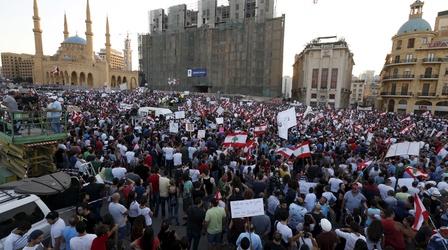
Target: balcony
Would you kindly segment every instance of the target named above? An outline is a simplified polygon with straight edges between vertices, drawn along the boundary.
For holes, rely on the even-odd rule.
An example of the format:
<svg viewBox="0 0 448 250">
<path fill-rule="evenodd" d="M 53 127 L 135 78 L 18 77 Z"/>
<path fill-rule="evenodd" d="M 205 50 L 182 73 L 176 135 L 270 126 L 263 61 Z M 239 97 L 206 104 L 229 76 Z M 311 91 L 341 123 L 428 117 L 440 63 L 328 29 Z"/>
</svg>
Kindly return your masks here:
<svg viewBox="0 0 448 250">
<path fill-rule="evenodd" d="M 404 75 L 400 75 L 396 74 L 398 75 L 386 76 L 383 77 L 383 81 L 402 80 L 411 80 L 415 78 L 415 75 L 406 74 Z"/>
<path fill-rule="evenodd" d="M 433 64 L 442 63 L 444 62 L 444 58 L 425 58 L 422 60 L 424 64 Z"/>
<path fill-rule="evenodd" d="M 421 97 L 432 98 L 436 97 L 436 93 L 423 92 L 419 92 L 418 94 L 417 92 L 417 97 Z"/>
<path fill-rule="evenodd" d="M 401 65 L 416 64 L 417 60 L 417 58 L 413 58 L 411 59 L 394 60 L 393 60 L 389 62 L 388 63 L 387 61 L 385 65 L 388 66 Z"/>
<path fill-rule="evenodd" d="M 423 75 L 420 75 L 420 79 L 425 80 L 438 80 L 439 76 L 440 75 L 434 75 L 427 74 Z"/>
<path fill-rule="evenodd" d="M 381 96 L 385 96 L 402 97 L 410 97 L 414 94 L 411 92 L 381 92 Z"/>
</svg>

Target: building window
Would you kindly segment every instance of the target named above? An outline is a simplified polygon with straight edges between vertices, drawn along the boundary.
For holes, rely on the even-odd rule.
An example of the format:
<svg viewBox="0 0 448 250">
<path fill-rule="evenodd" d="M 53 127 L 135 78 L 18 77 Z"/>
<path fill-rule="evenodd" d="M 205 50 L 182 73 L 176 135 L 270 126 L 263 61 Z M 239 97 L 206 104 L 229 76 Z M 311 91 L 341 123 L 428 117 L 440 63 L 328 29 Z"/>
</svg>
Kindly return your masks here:
<svg viewBox="0 0 448 250">
<path fill-rule="evenodd" d="M 430 84 L 428 83 L 424 83 L 422 89 L 422 96 L 428 96 L 429 94 Z"/>
<path fill-rule="evenodd" d="M 427 37 L 423 37 L 422 40 L 422 44 L 424 45 L 428 43 L 428 38 Z"/>
<path fill-rule="evenodd" d="M 427 60 L 430 61 L 434 61 L 435 56 L 434 53 L 428 53 L 428 55 Z"/>
<path fill-rule="evenodd" d="M 336 89 L 337 87 L 338 70 L 337 68 L 333 68 L 331 72 L 331 83 L 330 88 L 332 89 Z"/>
<path fill-rule="evenodd" d="M 238 10 L 239 10 L 239 4 L 236 4 L 235 9 Z"/>
<path fill-rule="evenodd" d="M 402 40 L 398 40 L 396 46 L 396 50 L 400 50 L 402 45 Z"/>
<path fill-rule="evenodd" d="M 415 38 L 410 38 L 408 41 L 407 48 L 414 48 L 415 40 Z"/>
<path fill-rule="evenodd" d="M 407 54 L 406 57 L 406 62 L 411 62 L 413 59 L 413 55 L 411 54 Z"/>
<path fill-rule="evenodd" d="M 312 86 L 310 86 L 314 89 L 317 89 L 318 80 L 319 70 L 320 69 L 313 69 L 312 78 Z"/>
<path fill-rule="evenodd" d="M 424 76 L 429 78 L 430 76 L 431 78 L 432 73 L 432 69 L 433 68 L 429 67 L 425 69 L 425 75 Z"/>
<path fill-rule="evenodd" d="M 311 94 L 311 98 L 314 99 L 318 98 L 317 97 L 317 94 L 313 93 L 315 94 Z"/>
<path fill-rule="evenodd" d="M 323 89 L 327 89 L 328 77 L 328 73 L 329 69 L 327 68 L 323 68 L 321 74 L 321 84 L 320 88 Z"/>
<path fill-rule="evenodd" d="M 408 85 L 409 84 L 406 83 L 402 84 L 401 93 L 403 95 L 407 95 L 408 91 Z"/>
<path fill-rule="evenodd" d="M 448 83 L 445 83 L 444 87 L 442 89 L 442 95 L 448 95 Z"/>
<path fill-rule="evenodd" d="M 329 99 L 334 100 L 335 98 L 335 94 L 329 94 Z"/>
<path fill-rule="evenodd" d="M 395 57 L 394 63 L 400 63 L 400 56 L 398 55 L 396 56 Z"/>
<path fill-rule="evenodd" d="M 396 67 L 393 71 L 393 77 L 396 78 L 398 77 L 398 70 Z"/>
<path fill-rule="evenodd" d="M 396 93 L 396 83 L 392 83 L 391 86 L 391 95 L 395 95 Z"/>
</svg>

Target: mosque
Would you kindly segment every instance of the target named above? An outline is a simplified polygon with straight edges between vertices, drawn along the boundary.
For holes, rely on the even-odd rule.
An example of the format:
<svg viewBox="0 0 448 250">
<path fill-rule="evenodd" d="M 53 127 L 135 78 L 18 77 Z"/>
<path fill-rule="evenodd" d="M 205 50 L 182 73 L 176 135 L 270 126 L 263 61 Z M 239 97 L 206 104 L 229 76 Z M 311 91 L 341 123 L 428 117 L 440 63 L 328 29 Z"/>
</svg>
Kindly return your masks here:
<svg viewBox="0 0 448 250">
<path fill-rule="evenodd" d="M 51 56 L 43 55 L 42 32 L 38 10 L 37 0 L 34 0 L 34 16 L 33 14 L 34 28 L 35 52 L 33 70 L 33 81 L 37 84 L 47 84 L 70 85 L 88 88 L 98 88 L 109 87 L 113 88 L 124 87 L 132 89 L 138 87 L 138 71 L 132 71 L 130 43 L 128 39 L 125 43 L 127 45 L 124 51 L 124 56 L 117 55 L 117 51 L 111 48 L 109 25 L 108 19 L 106 19 L 105 49 L 100 54 L 96 54 L 93 50 L 93 43 L 92 22 L 90 13 L 89 0 L 87 0 L 86 11 L 86 26 L 85 39 L 77 35 L 73 36 L 69 36 L 67 20 L 64 14 L 64 39 L 56 53 Z M 117 59 L 123 61 L 123 63 L 117 63 Z M 123 65 L 123 67 L 117 66 L 118 65 Z"/>
</svg>

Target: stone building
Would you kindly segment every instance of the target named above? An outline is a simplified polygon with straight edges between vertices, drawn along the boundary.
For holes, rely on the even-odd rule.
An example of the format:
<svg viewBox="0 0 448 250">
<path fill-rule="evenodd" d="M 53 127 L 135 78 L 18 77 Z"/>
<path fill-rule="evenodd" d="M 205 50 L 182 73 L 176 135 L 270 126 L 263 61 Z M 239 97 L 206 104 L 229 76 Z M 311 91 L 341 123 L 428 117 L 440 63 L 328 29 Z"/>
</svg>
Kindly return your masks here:
<svg viewBox="0 0 448 250">
<path fill-rule="evenodd" d="M 56 53 L 51 56 L 44 55 L 43 51 L 42 32 L 38 10 L 37 0 L 34 0 L 34 16 L 33 14 L 34 27 L 35 53 L 33 67 L 33 82 L 39 84 L 55 84 L 80 86 L 90 88 L 101 88 L 107 86 L 115 88 L 122 84 L 126 83 L 128 88 L 136 88 L 138 81 L 138 71 L 123 70 L 123 59 L 121 58 L 121 62 L 113 61 L 116 56 L 111 47 L 110 38 L 110 32 L 108 18 L 106 21 L 105 48 L 103 51 L 105 55 L 103 58 L 93 52 L 93 44 L 92 21 L 90 11 L 89 1 L 87 0 L 86 11 L 86 33 L 85 31 L 86 39 L 79 36 L 69 36 L 68 26 L 66 17 L 64 14 L 64 39 Z"/>
<path fill-rule="evenodd" d="M 2 71 L 3 77 L 10 80 L 19 81 L 23 81 L 32 82 L 33 72 L 33 55 L 27 54 L 20 54 L 5 52 L 7 53 L 1 53 Z"/>
<path fill-rule="evenodd" d="M 366 84 L 366 80 L 362 80 L 356 77 L 353 77 L 352 80 L 351 85 L 350 104 L 351 105 L 363 105 L 364 95 L 365 88 Z"/>
<path fill-rule="evenodd" d="M 434 115 L 444 116 L 448 116 L 448 11 L 439 12 L 433 30 L 429 23 L 422 18 L 424 2 L 417 0 L 410 7 L 409 20 L 400 27 L 396 35 L 392 36 L 392 48 L 391 53 L 387 55 L 386 60 L 381 75 L 380 108 L 384 111 L 404 113 L 412 113 L 419 114 L 430 110 Z"/>
<path fill-rule="evenodd" d="M 217 12 L 215 0 L 201 0 L 199 4 L 198 19 L 192 18 L 193 11 L 186 10 L 187 20 L 197 20 L 197 25 L 192 25 L 193 21 L 187 21 L 184 29 L 176 31 L 153 29 L 150 34 L 139 35 L 139 54 L 140 70 L 144 72 L 148 85 L 154 89 L 205 92 L 213 92 L 265 96 L 281 96 L 282 84 L 283 51 L 284 31 L 284 16 L 276 18 L 271 17 L 262 22 L 256 21 L 256 16 L 235 20 L 231 18 L 236 7 L 232 5 L 232 0 L 228 9 L 223 8 Z M 177 84 L 173 86 L 168 84 L 168 79 L 176 79 Z M 229 17 L 221 12 L 230 10 Z M 216 13 L 220 14 L 219 23 L 216 17 Z M 168 13 L 168 24 L 170 21 L 170 13 Z M 158 13 L 162 13 L 159 9 Z"/>
<path fill-rule="evenodd" d="M 350 99 L 352 73 L 352 69 L 354 64 L 353 55 L 349 48 L 347 43 L 343 40 L 333 40 L 337 37 L 320 37 L 310 42 L 301 53 L 295 56 L 295 60 L 293 68 L 292 98 L 308 105 L 313 106 L 326 106 L 328 105 L 337 109 L 344 108 L 348 108 Z"/>
</svg>

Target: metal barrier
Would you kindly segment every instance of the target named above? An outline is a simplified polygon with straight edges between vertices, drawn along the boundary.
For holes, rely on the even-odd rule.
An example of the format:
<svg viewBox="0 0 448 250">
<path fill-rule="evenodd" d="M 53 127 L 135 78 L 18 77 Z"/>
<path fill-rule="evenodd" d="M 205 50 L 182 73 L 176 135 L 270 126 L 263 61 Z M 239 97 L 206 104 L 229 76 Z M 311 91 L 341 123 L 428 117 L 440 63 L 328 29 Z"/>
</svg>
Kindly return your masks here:
<svg viewBox="0 0 448 250">
<path fill-rule="evenodd" d="M 35 143 L 49 141 L 55 141 L 63 139 L 66 137 L 67 125 L 68 121 L 67 112 L 28 111 L 22 111 L 10 112 L 5 109 L 0 109 L 0 139 L 8 143 L 17 144 Z M 51 118 L 51 115 L 53 115 L 60 118 Z M 58 113 L 60 114 L 53 114 Z"/>
</svg>

